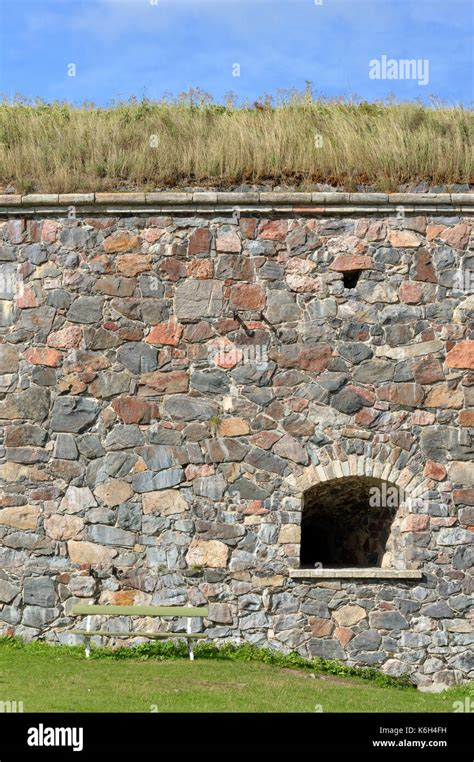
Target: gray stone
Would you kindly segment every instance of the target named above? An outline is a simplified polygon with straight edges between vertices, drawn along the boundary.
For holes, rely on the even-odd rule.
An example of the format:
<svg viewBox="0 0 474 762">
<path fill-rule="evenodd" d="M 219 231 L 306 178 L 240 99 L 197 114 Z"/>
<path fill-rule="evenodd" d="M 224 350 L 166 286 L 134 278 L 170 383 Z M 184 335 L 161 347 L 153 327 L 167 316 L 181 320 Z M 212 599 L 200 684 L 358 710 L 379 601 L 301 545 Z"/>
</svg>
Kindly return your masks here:
<svg viewBox="0 0 474 762">
<path fill-rule="evenodd" d="M 431 633 L 431 643 L 433 646 L 442 647 L 448 645 L 448 635 L 446 632 L 438 631 Z"/>
<path fill-rule="evenodd" d="M 258 536 L 260 541 L 266 544 L 272 545 L 276 543 L 277 539 L 278 539 L 279 529 L 276 525 L 268 523 L 263 523 L 259 531 Z"/>
<path fill-rule="evenodd" d="M 4 545 L 17 549 L 25 549 L 33 551 L 37 554 L 46 555 L 50 555 L 54 553 L 55 547 L 53 543 L 42 535 L 31 532 L 14 532 L 7 535 L 3 540 Z"/>
<path fill-rule="evenodd" d="M 158 424 L 154 424 L 148 428 L 148 436 L 149 442 L 153 444 L 170 445 L 178 445 L 181 440 L 181 433 L 172 429 L 168 429 L 163 427 Z M 189 441 L 194 441 L 189 435 L 188 431 L 189 427 L 184 430 L 185 439 Z"/>
<path fill-rule="evenodd" d="M 238 600 L 239 609 L 247 611 L 254 611 L 258 610 L 262 608 L 262 601 L 261 597 L 255 594 L 248 594 L 246 595 L 241 595 Z"/>
<path fill-rule="evenodd" d="M 178 320 L 191 320 L 202 319 L 206 317 L 216 317 L 221 313 L 223 306 L 223 283 L 216 280 L 207 280 L 187 279 L 177 286 L 175 293 L 175 315 Z"/>
<path fill-rule="evenodd" d="M 373 630 L 365 630 L 357 635 L 349 641 L 348 650 L 353 651 L 373 651 L 377 650 L 381 642 L 381 637 L 379 633 Z M 359 653 L 357 659 L 360 655 Z"/>
<path fill-rule="evenodd" d="M 143 297 L 153 297 L 159 299 L 163 297 L 165 288 L 164 289 L 164 284 L 160 282 L 156 276 L 143 274 L 139 276 L 139 286 Z"/>
<path fill-rule="evenodd" d="M 199 496 L 208 498 L 217 501 L 221 500 L 227 486 L 223 475 L 219 473 L 219 474 L 207 477 L 198 477 L 193 482 L 194 493 Z"/>
<path fill-rule="evenodd" d="M 72 301 L 72 296 L 68 292 L 63 289 L 53 289 L 48 291 L 46 300 L 48 305 L 55 308 L 59 310 L 65 310 L 69 308 Z"/>
<path fill-rule="evenodd" d="M 270 403 L 274 399 L 274 395 L 271 389 L 267 388 L 261 388 L 257 386 L 252 387 L 248 387 L 242 390 L 242 396 L 248 399 L 255 404 L 263 407 Z"/>
<path fill-rule="evenodd" d="M 104 443 L 105 448 L 109 450 L 122 450 L 120 449 L 135 447 L 144 444 L 144 437 L 138 425 L 128 424 L 116 424 L 107 436 Z"/>
<path fill-rule="evenodd" d="M 13 246 L 0 244 L 0 261 L 7 262 L 16 262 L 16 248 Z"/>
<path fill-rule="evenodd" d="M 73 396 L 68 397 L 58 397 L 53 404 L 51 424 L 51 430 L 61 432 L 80 433 L 91 426 L 95 421 L 99 412 L 99 408 L 97 402 L 91 399 Z"/>
<path fill-rule="evenodd" d="M 471 651 L 463 651 L 463 653 L 459 654 L 449 661 L 450 666 L 460 670 L 462 672 L 468 673 L 474 671 L 474 653 L 471 649 Z"/>
<path fill-rule="evenodd" d="M 286 434 L 274 445 L 273 450 L 274 454 L 280 457 L 288 459 L 296 463 L 304 465 L 308 464 L 308 456 L 304 448 L 297 439 L 287 434 Z"/>
<path fill-rule="evenodd" d="M 287 467 L 286 461 L 279 457 L 259 448 L 255 447 L 247 454 L 247 462 L 254 466 L 256 468 L 278 474 L 283 475 Z"/>
<path fill-rule="evenodd" d="M 117 351 L 117 360 L 134 374 L 138 374 L 146 372 L 150 372 L 156 370 L 158 366 L 157 359 L 157 349 L 143 342 L 130 342 L 119 347 Z"/>
<path fill-rule="evenodd" d="M 13 264 L 4 264 L 0 265 L 0 300 L 9 300 L 9 301 L 13 299 L 19 286 L 19 278 L 17 270 L 17 265 L 12 263 Z"/>
<path fill-rule="evenodd" d="M 429 645 L 431 642 L 431 636 L 425 633 L 421 633 L 405 631 L 401 633 L 401 637 L 400 642 L 403 647 L 418 648 Z"/>
<path fill-rule="evenodd" d="M 304 625 L 304 618 L 300 615 L 302 614 L 295 613 L 291 614 L 285 614 L 273 616 L 272 619 L 274 632 L 277 634 L 283 632 L 300 631 Z"/>
<path fill-rule="evenodd" d="M 209 620 L 215 622 L 225 624 L 232 624 L 233 620 L 231 609 L 229 605 L 225 603 L 210 603 L 209 606 Z"/>
<path fill-rule="evenodd" d="M 323 639 L 313 639 L 309 641 L 308 648 L 310 656 L 314 658 L 315 657 L 326 659 L 336 659 L 343 660 L 345 656 L 344 652 L 339 642 L 335 640 Z"/>
<path fill-rule="evenodd" d="M 238 385 L 259 385 L 263 386 L 268 384 L 276 368 L 276 363 L 267 361 L 262 363 L 252 362 L 248 362 L 239 366 L 231 372 L 231 376 L 234 382 Z"/>
<path fill-rule="evenodd" d="M 137 474 L 133 477 L 132 484 L 134 491 L 139 493 L 148 492 L 155 490 L 166 489 L 175 486 L 183 481 L 184 473 L 183 468 L 171 468 L 162 471 L 158 474 L 154 474 L 150 472 L 144 472 Z"/>
<path fill-rule="evenodd" d="M 297 598 L 290 593 L 277 593 L 272 596 L 272 611 L 273 611 L 279 614 L 288 614 L 297 612 L 299 608 L 299 602 Z"/>
<path fill-rule="evenodd" d="M 195 371 L 191 376 L 191 387 L 205 394 L 226 394 L 229 390 L 229 380 L 225 372 L 218 370 L 214 370 L 210 371 Z"/>
<path fill-rule="evenodd" d="M 391 362 L 379 360 L 371 360 L 356 368 L 354 372 L 354 379 L 359 383 L 380 383 L 392 380 L 395 366 Z"/>
<path fill-rule="evenodd" d="M 28 464 L 49 461 L 49 454 L 43 449 L 27 447 L 18 447 L 10 448 L 6 447 L 6 460 L 13 463 L 21 463 Z"/>
<path fill-rule="evenodd" d="M 301 310 L 296 301 L 295 295 L 286 291 L 276 290 L 268 293 L 267 300 L 267 306 L 265 312 L 267 320 L 272 324 L 277 324 L 285 322 L 290 322 L 299 320 L 301 316 Z"/>
<path fill-rule="evenodd" d="M 272 252 L 268 250 L 270 249 L 275 245 L 268 241 L 263 241 L 257 240 L 255 241 L 249 241 L 245 243 L 245 245 L 248 251 L 250 256 L 259 256 L 263 254 L 270 255 Z"/>
<path fill-rule="evenodd" d="M 451 607 L 457 611 L 465 611 L 470 609 L 474 605 L 471 597 L 462 594 L 451 597 L 448 602 Z"/>
<path fill-rule="evenodd" d="M 22 624 L 26 626 L 38 629 L 42 629 L 47 624 L 55 620 L 59 615 L 59 610 L 56 608 L 47 608 L 40 606 L 27 605 L 23 610 Z"/>
<path fill-rule="evenodd" d="M 329 619 L 330 615 L 329 608 L 325 603 L 312 600 L 306 601 L 300 607 L 302 612 L 308 615 L 313 616 L 320 618 Z"/>
<path fill-rule="evenodd" d="M 270 626 L 270 620 L 267 614 L 263 612 L 256 612 L 244 617 L 241 617 L 239 621 L 240 627 L 244 631 L 252 629 L 268 629 Z"/>
<path fill-rule="evenodd" d="M 205 447 L 208 454 L 208 460 L 213 463 L 220 463 L 228 461 L 235 462 L 242 461 L 245 457 L 250 448 L 244 445 L 235 438 L 218 438 L 205 441 Z"/>
<path fill-rule="evenodd" d="M 117 508 L 117 522 L 119 527 L 124 530 L 135 532 L 141 530 L 142 514 L 141 508 L 139 505 L 132 503 L 124 503 Z"/>
<path fill-rule="evenodd" d="M 31 376 L 33 383 L 37 384 L 40 386 L 54 386 L 56 383 L 56 372 L 54 368 L 35 367 L 32 371 L 32 376 Z"/>
<path fill-rule="evenodd" d="M 358 652 L 356 656 L 357 662 L 359 664 L 370 666 L 381 664 L 383 663 L 386 657 L 386 653 L 382 651 L 367 651 L 365 652 Z"/>
<path fill-rule="evenodd" d="M 169 317 L 169 311 L 164 300 L 158 298 L 154 299 L 150 298 L 141 300 L 140 306 L 141 312 L 141 318 L 144 323 L 152 325 L 162 321 Z"/>
<path fill-rule="evenodd" d="M 84 334 L 87 344 L 91 350 L 101 350 L 116 347 L 120 344 L 120 338 L 112 331 L 107 330 L 101 327 L 96 329 L 91 327 L 84 329 Z"/>
<path fill-rule="evenodd" d="M 78 456 L 78 451 L 75 440 L 72 434 L 64 433 L 59 433 L 56 438 L 54 450 L 54 457 L 59 459 L 70 460 L 76 460 Z"/>
<path fill-rule="evenodd" d="M 86 248 L 89 240 L 90 234 L 89 230 L 81 227 L 72 227 L 63 229 L 60 234 L 60 240 L 63 247 L 67 249 L 81 249 Z"/>
<path fill-rule="evenodd" d="M 17 348 L 7 343 L 2 343 L 0 346 L 0 374 L 11 374 L 17 371 L 19 363 L 19 354 Z"/>
<path fill-rule="evenodd" d="M 150 470 L 156 471 L 166 469 L 178 465 L 182 465 L 187 462 L 185 448 L 171 447 L 164 445 L 150 445 L 139 449 L 139 453 Z"/>
<path fill-rule="evenodd" d="M 255 568 L 255 558 L 254 554 L 241 550 L 236 550 L 232 553 L 232 557 L 229 564 L 229 570 L 232 572 Z"/>
<path fill-rule="evenodd" d="M 264 500 L 268 497 L 270 493 L 259 485 L 255 485 L 252 481 L 244 478 L 239 478 L 229 488 L 230 494 L 238 496 L 241 500 Z"/>
<path fill-rule="evenodd" d="M 51 577 L 26 577 L 24 584 L 24 600 L 25 604 L 31 604 L 35 606 L 39 606 L 50 607 L 54 606 L 55 600 L 55 591 L 54 582 Z"/>
<path fill-rule="evenodd" d="M 383 666 L 383 670 L 386 674 L 397 677 L 401 677 L 407 673 L 407 666 L 401 661 L 397 659 L 393 658 L 386 661 Z"/>
<path fill-rule="evenodd" d="M 47 261 L 48 255 L 46 249 L 44 249 L 40 243 L 36 243 L 23 247 L 22 252 L 23 256 L 33 264 L 35 265 L 39 265 Z"/>
<path fill-rule="evenodd" d="M 371 357 L 373 353 L 369 346 L 359 342 L 353 342 L 339 345 L 338 352 L 342 357 L 352 364 L 356 365 Z"/>
<path fill-rule="evenodd" d="M 67 313 L 68 320 L 72 322 L 89 324 L 94 323 L 100 323 L 102 318 L 102 313 L 104 298 L 97 296 L 85 296 L 83 297 L 79 297 L 73 301 Z"/>
<path fill-rule="evenodd" d="M 443 601 L 438 601 L 438 602 L 425 605 L 421 607 L 420 613 L 425 616 L 433 618 L 451 618 L 453 615 L 453 610 Z"/>
<path fill-rule="evenodd" d="M 0 578 L 0 603 L 4 604 L 8 604 L 14 599 L 21 589 L 19 585 Z"/>
<path fill-rule="evenodd" d="M 76 443 L 80 453 L 87 459 L 93 459 L 101 457 L 105 452 L 103 448 L 99 437 L 94 434 L 86 434 L 75 438 L 75 443 Z"/>
<path fill-rule="evenodd" d="M 421 448 L 427 458 L 434 460 L 436 462 L 445 462 L 448 460 L 456 460 L 463 461 L 472 459 L 474 455 L 474 447 L 470 442 L 462 430 L 445 426 L 425 426 L 421 432 Z"/>
<path fill-rule="evenodd" d="M 470 569 L 474 564 L 474 548 L 468 547 L 458 547 L 453 557 L 453 568 L 460 570 Z"/>
<path fill-rule="evenodd" d="M 130 388 L 130 376 L 125 372 L 121 372 L 103 371 L 98 377 L 93 386 L 94 393 L 97 398 L 110 399 L 124 393 L 128 393 Z"/>
<path fill-rule="evenodd" d="M 329 298 L 321 299 L 317 297 L 310 302 L 307 308 L 308 321 L 318 321 L 331 319 L 337 315 L 337 301 L 333 298 Z"/>
<path fill-rule="evenodd" d="M 448 546 L 461 545 L 468 545 L 473 543 L 473 536 L 471 532 L 460 527 L 453 528 L 441 528 L 438 533 L 436 539 L 438 545 Z"/>
<path fill-rule="evenodd" d="M 96 588 L 96 580 L 91 576 L 73 576 L 69 583 L 69 589 L 74 596 L 83 597 L 91 597 L 94 595 Z"/>
<path fill-rule="evenodd" d="M 271 260 L 267 260 L 263 266 L 258 269 L 258 274 L 261 278 L 271 280 L 281 280 L 284 275 L 284 269 L 282 265 L 276 262 Z"/>
<path fill-rule="evenodd" d="M 331 406 L 348 415 L 351 415 L 357 412 L 364 406 L 370 405 L 370 403 L 360 394 L 352 388 L 346 387 L 331 398 Z"/>
<path fill-rule="evenodd" d="M 95 524 L 88 528 L 87 533 L 88 539 L 92 541 L 100 544 L 124 547 L 133 547 L 135 543 L 135 535 L 131 532 L 118 528 L 105 525 Z"/>
<path fill-rule="evenodd" d="M 21 618 L 21 612 L 17 607 L 4 605 L 0 612 L 0 620 L 8 623 L 9 624 L 16 625 L 20 622 Z"/>
<path fill-rule="evenodd" d="M 107 475 L 120 478 L 129 476 L 138 459 L 138 455 L 134 452 L 110 451 L 106 455 L 102 462 L 102 466 L 97 473 L 97 482 L 106 480 Z"/>
<path fill-rule="evenodd" d="M 54 318 L 56 314 L 55 309 L 48 306 L 42 306 L 30 309 L 21 309 L 16 327 L 19 332 L 31 332 L 38 343 L 46 343 L 47 337 L 51 331 Z M 26 338 L 24 333 L 20 341 Z M 12 340 L 11 334 L 9 339 Z"/>
<path fill-rule="evenodd" d="M 173 419 L 188 421 L 194 421 L 198 420 L 205 421 L 209 421 L 212 417 L 216 416 L 219 411 L 216 404 L 206 399 L 190 397 L 183 395 L 175 394 L 165 399 L 164 406 L 164 411 Z"/>
<path fill-rule="evenodd" d="M 0 401 L 0 419 L 14 420 L 21 419 L 43 421 L 48 414 L 50 403 L 50 394 L 49 390 L 38 386 L 33 386 L 20 393 L 7 396 L 4 400 Z"/>
<path fill-rule="evenodd" d="M 397 630 L 406 629 L 409 627 L 407 620 L 397 611 L 375 611 L 370 613 L 369 616 L 370 626 L 375 629 Z"/>
</svg>

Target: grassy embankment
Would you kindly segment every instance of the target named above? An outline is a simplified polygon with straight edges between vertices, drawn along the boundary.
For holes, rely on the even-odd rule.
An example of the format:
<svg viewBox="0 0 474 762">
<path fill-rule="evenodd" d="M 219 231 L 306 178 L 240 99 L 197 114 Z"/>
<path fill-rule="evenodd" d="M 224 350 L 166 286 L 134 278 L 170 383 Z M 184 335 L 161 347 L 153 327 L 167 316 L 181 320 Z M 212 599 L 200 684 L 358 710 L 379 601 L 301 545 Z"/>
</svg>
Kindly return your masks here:
<svg viewBox="0 0 474 762">
<path fill-rule="evenodd" d="M 65 103 L 26 102 L 20 98 L 14 103 L 0 103 L 0 186 L 22 193 L 179 188 L 192 186 L 231 188 L 241 184 L 283 185 L 300 190 L 312 190 L 318 182 L 354 192 L 361 184 L 380 191 L 394 191 L 402 185 L 424 182 L 449 189 L 452 184 L 472 182 L 472 112 L 460 107 L 442 105 L 424 106 L 418 103 L 331 101 L 295 94 L 259 105 L 216 104 L 198 90 L 175 99 L 156 102 L 136 99 L 102 108 L 87 104 L 79 108 Z"/>
</svg>

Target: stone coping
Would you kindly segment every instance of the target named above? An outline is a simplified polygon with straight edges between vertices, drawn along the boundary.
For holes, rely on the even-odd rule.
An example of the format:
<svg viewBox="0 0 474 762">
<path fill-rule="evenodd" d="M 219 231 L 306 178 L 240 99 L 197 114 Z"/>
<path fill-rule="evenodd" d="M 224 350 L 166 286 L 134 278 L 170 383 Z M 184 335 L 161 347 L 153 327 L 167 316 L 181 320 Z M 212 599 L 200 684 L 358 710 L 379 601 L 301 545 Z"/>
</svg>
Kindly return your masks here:
<svg viewBox="0 0 474 762">
<path fill-rule="evenodd" d="M 403 207 L 403 211 L 409 213 L 472 213 L 474 209 L 474 193 L 400 193 L 288 192 L 226 192 L 201 191 L 197 192 L 158 192 L 142 193 L 138 192 L 47 194 L 29 194 L 25 195 L 7 194 L 0 195 L 0 216 L 35 214 L 50 215 L 65 215 L 73 206 L 75 213 L 134 214 L 200 212 L 214 213 L 223 212 L 288 213 L 301 214 L 396 213 L 398 207 Z"/>
<path fill-rule="evenodd" d="M 329 569 L 316 568 L 314 569 L 290 569 L 289 574 L 290 578 L 299 579 L 402 579 L 422 579 L 424 573 L 420 570 L 396 569 L 366 568 L 351 568 Z"/>
</svg>

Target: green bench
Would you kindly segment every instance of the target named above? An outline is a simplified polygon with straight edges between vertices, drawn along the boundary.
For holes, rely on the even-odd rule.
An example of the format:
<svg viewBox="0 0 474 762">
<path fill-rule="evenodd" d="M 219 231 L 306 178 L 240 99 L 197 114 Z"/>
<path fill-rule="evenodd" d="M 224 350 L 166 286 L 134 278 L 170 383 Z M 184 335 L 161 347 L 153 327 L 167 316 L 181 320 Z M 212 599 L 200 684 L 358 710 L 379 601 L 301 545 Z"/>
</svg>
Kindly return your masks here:
<svg viewBox="0 0 474 762">
<path fill-rule="evenodd" d="M 118 637 L 125 638 L 142 637 L 152 639 L 163 639 L 182 638 L 186 639 L 190 661 L 194 659 L 193 644 L 194 640 L 205 638 L 206 633 L 191 633 L 191 618 L 204 618 L 208 616 L 208 609 L 203 607 L 181 606 L 155 606 L 139 605 L 135 606 L 117 605 L 76 604 L 71 611 L 73 616 L 87 616 L 86 629 L 67 630 L 72 634 L 84 636 L 86 657 L 90 657 L 90 641 L 93 636 L 108 637 Z M 150 632 L 141 631 L 125 632 L 91 629 L 91 616 L 168 617 L 187 617 L 187 630 L 183 632 Z"/>
</svg>

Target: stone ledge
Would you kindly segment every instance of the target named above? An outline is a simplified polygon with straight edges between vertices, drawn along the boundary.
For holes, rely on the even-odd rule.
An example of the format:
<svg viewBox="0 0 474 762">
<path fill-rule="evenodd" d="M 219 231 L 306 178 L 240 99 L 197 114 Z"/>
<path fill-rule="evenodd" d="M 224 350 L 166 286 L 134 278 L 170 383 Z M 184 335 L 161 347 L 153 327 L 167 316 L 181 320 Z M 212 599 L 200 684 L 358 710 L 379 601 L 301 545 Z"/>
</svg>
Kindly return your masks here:
<svg viewBox="0 0 474 762">
<path fill-rule="evenodd" d="M 317 568 L 315 569 L 290 569 L 289 574 L 290 578 L 297 579 L 400 579 L 422 579 L 424 573 L 420 570 L 396 569 L 366 568 L 357 568 L 323 569 Z"/>
<path fill-rule="evenodd" d="M 202 190 L 198 192 L 111 192 L 55 194 L 0 194 L 0 215 L 29 214 L 62 214 L 72 205 L 81 207 L 80 212 L 121 213 L 149 213 L 178 211 L 194 213 L 198 211 L 230 213 L 236 208 L 245 213 L 342 214 L 364 214 L 395 213 L 398 206 L 405 206 L 406 213 L 466 213 L 474 210 L 474 193 L 386 193 L 300 192 L 219 192 Z"/>
</svg>

